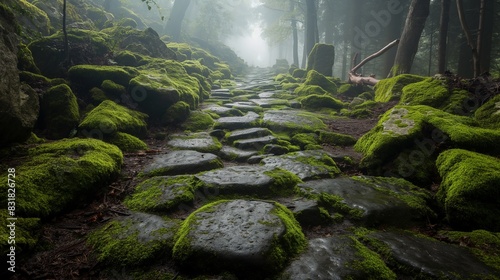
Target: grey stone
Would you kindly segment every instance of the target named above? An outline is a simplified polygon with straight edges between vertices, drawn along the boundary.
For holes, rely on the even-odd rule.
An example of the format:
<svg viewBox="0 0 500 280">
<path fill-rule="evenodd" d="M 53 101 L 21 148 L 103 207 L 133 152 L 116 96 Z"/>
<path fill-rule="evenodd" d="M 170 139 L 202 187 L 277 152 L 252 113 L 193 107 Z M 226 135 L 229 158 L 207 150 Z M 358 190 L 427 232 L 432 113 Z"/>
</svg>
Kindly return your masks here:
<svg viewBox="0 0 500 280">
<path fill-rule="evenodd" d="M 248 112 L 250 111 L 255 112 L 259 112 L 263 111 L 263 108 L 257 105 L 253 102 L 236 102 L 232 103 L 228 103 L 223 105 L 232 108 L 237 109 L 244 112 Z"/>
<path fill-rule="evenodd" d="M 244 114 L 239 110 L 235 109 L 217 105 L 211 105 L 206 108 L 203 109 L 203 111 L 205 111 L 212 112 L 222 117 L 237 116 L 241 116 Z"/>
<path fill-rule="evenodd" d="M 280 269 L 284 264 L 273 255 L 276 250 L 281 250 L 282 256 L 286 258 L 290 257 L 290 249 L 283 245 L 283 236 L 293 230 L 275 212 L 278 207 L 276 203 L 262 201 L 242 200 L 232 200 L 230 201 L 221 201 L 202 208 L 196 211 L 187 218 L 184 225 L 186 229 L 180 236 L 174 248 L 174 258 L 184 269 L 217 272 L 228 270 L 241 276 L 258 275 L 262 276 Z M 296 235 L 289 235 L 290 240 L 284 241 L 293 244 L 303 244 L 305 240 L 300 233 Z M 289 214 L 288 218 L 294 220 L 293 216 Z M 253 279 L 264 279 L 262 278 L 249 278 Z"/>
<path fill-rule="evenodd" d="M 431 218 L 435 215 L 431 209 L 426 205 L 427 200 L 431 199 L 430 195 L 407 182 L 401 179 L 394 179 L 391 181 L 387 178 L 366 177 L 343 178 L 327 179 L 311 181 L 299 184 L 299 188 L 306 193 L 315 194 L 326 193 L 338 196 L 343 199 L 343 202 L 352 209 L 357 209 L 361 210 L 361 222 L 366 225 L 373 226 L 382 224 L 403 227 L 412 225 L 419 221 L 427 221 L 427 218 Z M 404 197 L 409 198 L 411 203 L 405 202 Z"/>
<path fill-rule="evenodd" d="M 167 145 L 177 149 L 189 150 L 193 150 L 201 152 L 217 153 L 222 147 L 222 144 L 218 140 L 211 136 L 206 132 L 199 132 L 201 133 L 196 133 L 189 135 L 174 135 L 172 140 L 168 141 Z"/>
<path fill-rule="evenodd" d="M 263 98 L 259 99 L 250 99 L 250 101 L 263 108 L 270 108 L 274 106 L 289 106 L 289 102 L 287 100 L 271 98 Z"/>
<path fill-rule="evenodd" d="M 281 155 L 285 154 L 289 152 L 289 150 L 287 147 L 279 145 L 273 144 L 269 144 L 264 146 L 263 151 L 264 153 L 276 155 Z"/>
<path fill-rule="evenodd" d="M 273 167 L 259 166 L 254 165 L 248 166 L 244 165 L 242 166 L 236 166 L 226 167 L 222 169 L 208 171 L 204 173 L 196 175 L 209 189 L 214 189 L 214 192 L 221 194 L 261 195 L 265 196 L 273 194 L 281 190 L 289 191 L 294 189 L 296 183 L 289 178 L 280 178 L 279 181 L 265 173 L 271 173 L 274 169 Z"/>
<path fill-rule="evenodd" d="M 265 136 L 257 138 L 245 139 L 236 140 L 233 144 L 235 147 L 240 149 L 247 150 L 259 150 L 261 149 L 268 144 L 276 143 L 277 142 L 277 138 L 271 135 L 267 136 Z"/>
<path fill-rule="evenodd" d="M 323 215 L 320 210 L 320 206 L 317 200 L 310 199 L 304 198 L 295 198 L 290 201 L 284 202 L 279 201 L 284 205 L 291 210 L 298 222 L 303 226 L 314 226 L 323 224 L 326 222 L 330 221 L 329 217 Z"/>
<path fill-rule="evenodd" d="M 303 180 L 307 180 L 323 178 L 332 178 L 341 172 L 340 171 L 335 162 L 324 152 L 320 150 L 310 150 L 306 151 L 303 151 L 291 153 L 285 155 L 268 157 L 262 160 L 265 166 L 274 167 L 278 167 L 287 170 L 296 175 Z"/>
<path fill-rule="evenodd" d="M 391 257 L 400 265 L 408 269 L 408 274 L 418 275 L 419 279 L 489 279 L 490 276 L 497 275 L 498 272 L 484 264 L 466 249 L 458 246 L 441 242 L 427 238 L 415 236 L 408 233 L 387 231 L 389 232 L 377 232 L 369 235 L 370 238 L 374 238 L 386 244 L 391 249 Z"/>
<path fill-rule="evenodd" d="M 223 167 L 223 163 L 216 155 L 209 153 L 201 153 L 196 151 L 186 150 L 181 150 L 177 151 L 172 151 L 167 154 L 159 155 L 155 156 L 152 161 L 143 171 L 144 174 L 149 176 L 170 175 L 191 174 Z"/>
<path fill-rule="evenodd" d="M 231 132 L 226 139 L 230 142 L 234 142 L 236 140 L 243 139 L 256 138 L 271 135 L 272 133 L 269 129 L 265 128 L 251 128 L 247 129 L 237 130 Z"/>
<path fill-rule="evenodd" d="M 259 115 L 256 113 L 252 112 L 248 112 L 245 116 L 235 117 L 224 117 L 217 119 L 214 128 L 225 129 L 231 129 L 229 130 L 248 128 L 256 126 Z"/>
<path fill-rule="evenodd" d="M 232 94 L 229 89 L 216 89 L 211 91 L 211 96 L 214 97 L 222 98 L 226 98 L 228 99 L 232 97 Z"/>
<path fill-rule="evenodd" d="M 263 118 L 263 122 L 265 126 L 270 128 L 274 132 L 279 132 L 283 131 L 296 133 L 299 132 L 313 132 L 322 129 L 326 129 L 326 125 L 318 118 L 311 113 L 306 113 L 296 110 L 271 110 L 265 112 Z"/>
<path fill-rule="evenodd" d="M 262 92 L 258 94 L 259 98 L 263 99 L 267 98 L 271 98 L 275 95 L 276 95 L 277 92 L 273 91 L 265 91 L 263 92 Z"/>
<path fill-rule="evenodd" d="M 258 154 L 258 151 L 254 151 L 242 150 L 234 147 L 228 146 L 223 146 L 219 153 L 220 157 L 224 159 L 229 160 L 233 160 L 237 161 L 242 162 L 246 161 L 251 157 Z"/>
</svg>

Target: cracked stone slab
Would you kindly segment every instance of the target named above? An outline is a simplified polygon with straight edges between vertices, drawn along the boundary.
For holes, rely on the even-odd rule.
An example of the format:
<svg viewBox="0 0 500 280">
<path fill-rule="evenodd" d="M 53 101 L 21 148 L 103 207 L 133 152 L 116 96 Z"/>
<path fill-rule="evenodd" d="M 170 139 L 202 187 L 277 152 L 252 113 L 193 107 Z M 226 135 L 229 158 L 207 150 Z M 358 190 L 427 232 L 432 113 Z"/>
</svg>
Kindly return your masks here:
<svg viewBox="0 0 500 280">
<path fill-rule="evenodd" d="M 263 108 L 270 108 L 274 106 L 290 106 L 288 101 L 283 99 L 267 98 L 263 98 L 259 99 L 250 99 L 250 101 Z"/>
<path fill-rule="evenodd" d="M 246 161 L 251 157 L 258 154 L 258 151 L 244 150 L 229 146 L 223 146 L 219 153 L 220 157 L 227 160 L 233 160 L 237 161 L 242 162 Z"/>
<path fill-rule="evenodd" d="M 271 135 L 267 136 L 265 136 L 257 138 L 244 139 L 236 140 L 233 144 L 236 148 L 244 150 L 260 150 L 265 146 L 268 144 L 272 144 L 277 142 L 277 138 Z"/>
<path fill-rule="evenodd" d="M 159 155 L 155 156 L 150 164 L 143 170 L 143 174 L 150 176 L 172 175 L 187 174 L 191 174 L 223 167 L 223 164 L 219 157 L 210 153 L 202 153 L 191 150 L 181 150 L 177 151 L 172 151 L 167 154 Z"/>
<path fill-rule="evenodd" d="M 287 170 L 296 175 L 303 180 L 307 180 L 323 178 L 332 178 L 341 172 L 331 157 L 321 150 L 306 150 L 308 151 L 303 151 L 291 153 L 279 156 L 272 156 L 264 158 L 261 162 L 266 166 L 271 167 L 278 167 Z"/>
<path fill-rule="evenodd" d="M 265 128 L 261 128 L 257 127 L 258 128 L 253 128 L 238 130 L 233 131 L 228 135 L 227 139 L 229 142 L 233 142 L 236 140 L 243 139 L 256 138 L 271 135 L 272 133 L 269 129 Z"/>
<path fill-rule="evenodd" d="M 284 236 L 288 234 L 288 242 L 300 245 L 306 242 L 301 232 L 292 233 L 293 228 L 298 226 L 290 212 L 281 211 L 284 207 L 272 202 L 252 200 L 222 200 L 203 207 L 191 214 L 185 221 L 180 231 L 180 236 L 174 248 L 174 259 L 183 267 L 190 270 L 194 269 L 204 271 L 218 272 L 227 270 L 242 275 L 267 273 L 277 271 L 283 266 L 283 262 L 272 256 L 277 249 L 286 260 L 291 254 L 290 249 L 283 246 Z M 292 222 L 286 222 L 281 215 L 285 215 Z M 283 213 L 278 216 L 277 211 Z"/>
<path fill-rule="evenodd" d="M 258 120 L 260 116 L 256 113 L 252 112 L 248 112 L 246 115 L 237 117 L 222 117 L 216 120 L 215 125 L 214 123 L 214 128 L 223 129 L 227 129 L 231 130 L 248 128 L 257 126 L 257 120 Z"/>
<path fill-rule="evenodd" d="M 188 135 L 183 135 L 179 134 L 171 136 L 173 139 L 167 142 L 169 146 L 176 149 L 189 150 L 194 150 L 200 152 L 205 152 L 216 153 L 222 148 L 222 144 L 215 138 L 211 136 L 206 132 L 199 132 L 201 133 L 196 133 Z"/>
</svg>

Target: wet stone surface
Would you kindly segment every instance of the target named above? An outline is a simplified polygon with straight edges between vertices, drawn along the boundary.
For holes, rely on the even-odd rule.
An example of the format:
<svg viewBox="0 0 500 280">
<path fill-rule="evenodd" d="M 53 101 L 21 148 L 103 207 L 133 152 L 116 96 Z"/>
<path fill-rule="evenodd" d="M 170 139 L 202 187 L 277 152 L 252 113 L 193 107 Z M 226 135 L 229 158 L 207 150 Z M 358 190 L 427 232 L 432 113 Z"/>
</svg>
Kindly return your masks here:
<svg viewBox="0 0 500 280">
<path fill-rule="evenodd" d="M 168 141 L 167 145 L 177 149 L 189 150 L 193 150 L 201 152 L 209 152 L 216 153 L 221 149 L 222 145 L 206 132 L 199 133 L 188 135 L 172 135 L 173 140 Z"/>
<path fill-rule="evenodd" d="M 153 161 L 142 171 L 146 175 L 154 174 L 155 176 L 162 175 L 192 174 L 222 167 L 223 164 L 216 155 L 209 153 L 202 153 L 190 150 L 182 150 L 178 151 L 173 151 L 163 155 L 158 155 L 153 158 Z"/>
<path fill-rule="evenodd" d="M 254 127 L 255 126 L 255 122 L 259 119 L 259 115 L 257 113 L 253 112 L 248 112 L 246 115 L 238 117 L 223 117 L 216 120 L 216 122 L 214 126 L 215 128 L 228 129 L 232 130 L 239 129 Z"/>
</svg>

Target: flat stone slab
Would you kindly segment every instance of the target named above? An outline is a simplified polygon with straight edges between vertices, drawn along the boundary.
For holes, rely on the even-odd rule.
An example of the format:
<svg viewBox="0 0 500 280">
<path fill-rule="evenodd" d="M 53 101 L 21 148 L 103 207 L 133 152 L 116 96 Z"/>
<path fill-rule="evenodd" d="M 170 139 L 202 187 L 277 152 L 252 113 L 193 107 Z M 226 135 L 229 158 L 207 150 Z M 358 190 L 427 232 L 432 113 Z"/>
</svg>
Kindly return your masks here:
<svg viewBox="0 0 500 280">
<path fill-rule="evenodd" d="M 185 221 L 181 229 L 179 238 L 175 245 L 173 253 L 174 258 L 184 269 L 217 272 L 228 270 L 239 275 L 257 274 L 261 275 L 281 269 L 284 263 L 274 255 L 277 249 L 285 260 L 292 255 L 291 248 L 281 245 L 287 243 L 302 247 L 305 243 L 305 239 L 299 227 L 290 212 L 283 211 L 284 206 L 280 206 L 276 203 L 251 200 L 223 200 L 204 206 L 190 215 Z M 286 234 L 289 239 L 285 243 L 283 239 Z M 282 219 L 286 217 L 288 222 Z"/>
<path fill-rule="evenodd" d="M 187 174 L 194 174 L 202 171 L 206 171 L 223 167 L 223 164 L 219 157 L 210 153 L 202 153 L 190 150 L 180 150 L 178 151 L 172 151 L 167 154 L 154 156 L 153 160 L 143 171 L 143 175 L 154 176 Z"/>
<path fill-rule="evenodd" d="M 287 170 L 296 175 L 303 180 L 307 180 L 323 178 L 332 178 L 341 172 L 340 171 L 333 159 L 322 150 L 308 150 L 306 151 L 301 151 L 279 156 L 273 156 L 264 158 L 261 162 L 266 166 L 271 167 L 278 167 Z"/>
<path fill-rule="evenodd" d="M 268 98 L 272 98 L 275 94 L 276 96 L 277 92 L 271 91 L 264 91 L 266 92 L 262 92 L 258 94 L 259 98 L 263 99 Z"/>
<path fill-rule="evenodd" d="M 223 146 L 219 153 L 220 157 L 227 160 L 233 160 L 237 161 L 242 162 L 246 161 L 251 157 L 258 154 L 258 151 L 242 150 L 234 147 L 228 146 Z"/>
<path fill-rule="evenodd" d="M 229 89 L 216 89 L 211 91 L 211 96 L 214 97 L 224 98 L 228 98 L 228 99 L 232 97 L 232 94 Z"/>
<path fill-rule="evenodd" d="M 432 199 L 430 195 L 424 191 L 408 182 L 401 179 L 393 179 L 362 176 L 348 178 L 342 178 L 315 180 L 299 184 L 299 188 L 305 193 L 314 194 L 326 193 L 340 197 L 345 204 L 350 208 L 360 210 L 358 219 L 359 218 L 363 224 L 370 226 L 387 225 L 402 227 L 413 225 L 418 221 L 427 221 L 427 217 L 431 217 L 435 215 L 431 209 L 425 204 Z"/>
<path fill-rule="evenodd" d="M 264 125 L 270 129 L 275 132 L 285 131 L 300 132 L 313 132 L 320 129 L 325 129 L 328 127 L 321 120 L 312 113 L 295 110 L 271 110 L 265 112 L 263 117 L 263 121 Z"/>
<path fill-rule="evenodd" d="M 188 150 L 192 150 L 202 152 L 207 152 L 216 153 L 222 148 L 222 144 L 215 138 L 211 136 L 205 132 L 199 132 L 201 133 L 196 133 L 189 135 L 182 135 L 178 134 L 171 137 L 174 138 L 166 143 L 171 147 L 177 149 Z"/>
<path fill-rule="evenodd" d="M 246 165 L 242 166 L 233 166 L 215 170 L 208 171 L 204 173 L 195 176 L 200 179 L 208 189 L 213 189 L 212 193 L 223 194 L 261 195 L 265 196 L 273 194 L 281 190 L 290 191 L 294 188 L 297 182 L 289 176 L 284 176 L 280 178 L 276 178 L 272 176 L 275 171 L 274 167 L 251 165 Z"/>
<path fill-rule="evenodd" d="M 281 106 L 279 105 L 285 106 L 289 106 L 289 102 L 288 101 L 283 99 L 267 98 L 262 98 L 260 99 L 252 99 L 248 100 L 263 108 L 270 108 L 274 106 Z"/>
<path fill-rule="evenodd" d="M 259 112 L 263 111 L 262 107 L 261 107 L 257 105 L 253 102 L 245 102 L 241 101 L 243 102 L 239 102 L 227 103 L 223 105 L 232 108 L 237 109 L 241 111 L 248 112 L 248 111 Z"/>
<path fill-rule="evenodd" d="M 245 139 L 236 140 L 233 144 L 236 148 L 244 150 L 260 150 L 265 146 L 268 144 L 272 144 L 277 142 L 277 138 L 271 135 L 267 136 L 265 136 L 257 138 Z"/>
<path fill-rule="evenodd" d="M 256 113 L 252 112 L 248 112 L 246 115 L 238 117 L 224 117 L 217 119 L 214 125 L 214 128 L 234 130 L 237 129 L 241 129 L 253 127 L 257 125 L 257 120 L 258 120 L 260 116 Z"/>
<path fill-rule="evenodd" d="M 154 212 L 169 211 L 182 206 L 182 204 L 189 205 L 193 203 L 195 196 L 194 194 L 197 188 L 201 186 L 201 181 L 192 175 L 182 175 L 178 176 L 159 176 L 153 177 L 142 182 L 137 185 L 133 194 L 125 199 L 124 204 L 130 209 L 136 211 Z"/>
<path fill-rule="evenodd" d="M 364 271 L 355 268 L 355 264 L 365 261 L 360 249 L 369 250 L 350 236 L 333 236 L 333 237 L 313 239 L 309 241 L 308 248 L 300 257 L 294 260 L 284 272 L 280 279 L 297 280 L 311 279 L 318 280 L 323 280 L 362 279 L 395 279 L 395 275 L 380 261 L 382 265 L 382 269 L 372 269 L 369 271 Z"/>
<path fill-rule="evenodd" d="M 401 265 L 408 268 L 409 274 L 413 273 L 423 279 L 489 279 L 487 276 L 498 275 L 498 272 L 483 263 L 469 251 L 465 248 L 422 237 L 415 236 L 408 233 L 400 232 L 389 232 L 377 232 L 369 235 L 370 238 L 376 239 L 386 244 L 390 249 L 392 258 Z"/>
<path fill-rule="evenodd" d="M 271 135 L 272 133 L 269 129 L 265 128 L 251 128 L 247 129 L 237 130 L 230 132 L 230 133 L 227 138 L 228 142 L 233 142 L 236 140 L 243 139 L 256 138 Z"/>
<path fill-rule="evenodd" d="M 203 111 L 208 112 L 212 112 L 222 117 L 237 116 L 242 116 L 243 114 L 241 111 L 233 108 L 230 108 L 218 105 L 211 105 L 203 109 Z"/>
</svg>

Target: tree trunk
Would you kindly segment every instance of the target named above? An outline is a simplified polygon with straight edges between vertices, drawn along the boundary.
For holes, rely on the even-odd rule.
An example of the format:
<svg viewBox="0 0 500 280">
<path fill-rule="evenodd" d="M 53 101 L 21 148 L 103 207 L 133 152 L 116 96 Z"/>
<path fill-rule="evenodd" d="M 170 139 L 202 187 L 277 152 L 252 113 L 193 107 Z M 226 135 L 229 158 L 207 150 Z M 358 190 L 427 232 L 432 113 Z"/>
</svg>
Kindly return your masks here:
<svg viewBox="0 0 500 280">
<path fill-rule="evenodd" d="M 447 41 L 448 33 L 449 19 L 449 15 L 451 0 L 441 0 L 441 6 L 440 23 L 439 32 L 438 55 L 438 73 L 444 73 L 446 70 L 446 59 Z"/>
<path fill-rule="evenodd" d="M 422 32 L 424 28 L 426 20 L 429 14 L 430 4 L 430 0 L 412 0 L 407 17 L 398 49 L 397 51 L 394 65 L 391 71 L 391 75 L 394 76 L 406 73 L 410 73 L 414 58 L 418 50 L 418 46 Z"/>
<path fill-rule="evenodd" d="M 63 16 L 62 21 L 63 19 L 62 27 L 64 39 L 64 50 L 65 62 L 63 62 L 67 65 L 69 65 L 70 62 L 69 57 L 69 45 L 66 27 L 67 9 L 67 1 L 65 0 L 63 2 Z"/>
<path fill-rule="evenodd" d="M 493 28 L 495 24 L 494 20 L 495 16 L 495 0 L 485 0 L 481 3 L 483 4 L 480 14 L 480 36 L 478 39 L 478 50 L 480 62 L 480 74 L 486 72 L 490 71 L 491 59 L 492 46 L 493 32 Z"/>
<path fill-rule="evenodd" d="M 479 38 L 482 30 L 479 30 L 478 34 L 478 40 L 474 43 L 471 32 L 467 24 L 462 0 L 456 0 L 458 14 L 461 26 L 466 38 L 468 44 L 472 52 L 474 76 L 478 76 L 480 69 L 480 62 L 477 45 L 481 46 L 476 42 L 480 42 Z M 485 6 L 484 5 L 484 0 L 481 0 L 481 7 Z M 481 26 L 478 27 L 481 29 Z"/>
<path fill-rule="evenodd" d="M 166 34 L 170 36 L 173 41 L 179 41 L 181 36 L 182 21 L 183 21 L 186 12 L 190 4 L 191 0 L 175 0 L 168 20 L 165 28 Z"/>
<path fill-rule="evenodd" d="M 293 40 L 293 64 L 298 67 L 299 67 L 298 46 L 298 40 L 297 21 L 294 14 L 295 8 L 295 2 L 294 0 L 290 0 L 290 3 L 289 10 L 292 16 L 291 20 L 291 24 Z"/>
<path fill-rule="evenodd" d="M 318 29 L 317 26 L 317 20 L 316 5 L 315 0 L 305 0 L 306 6 L 306 19 L 305 48 L 306 56 L 310 53 L 312 49 L 317 42 L 317 36 L 316 34 Z"/>
</svg>

